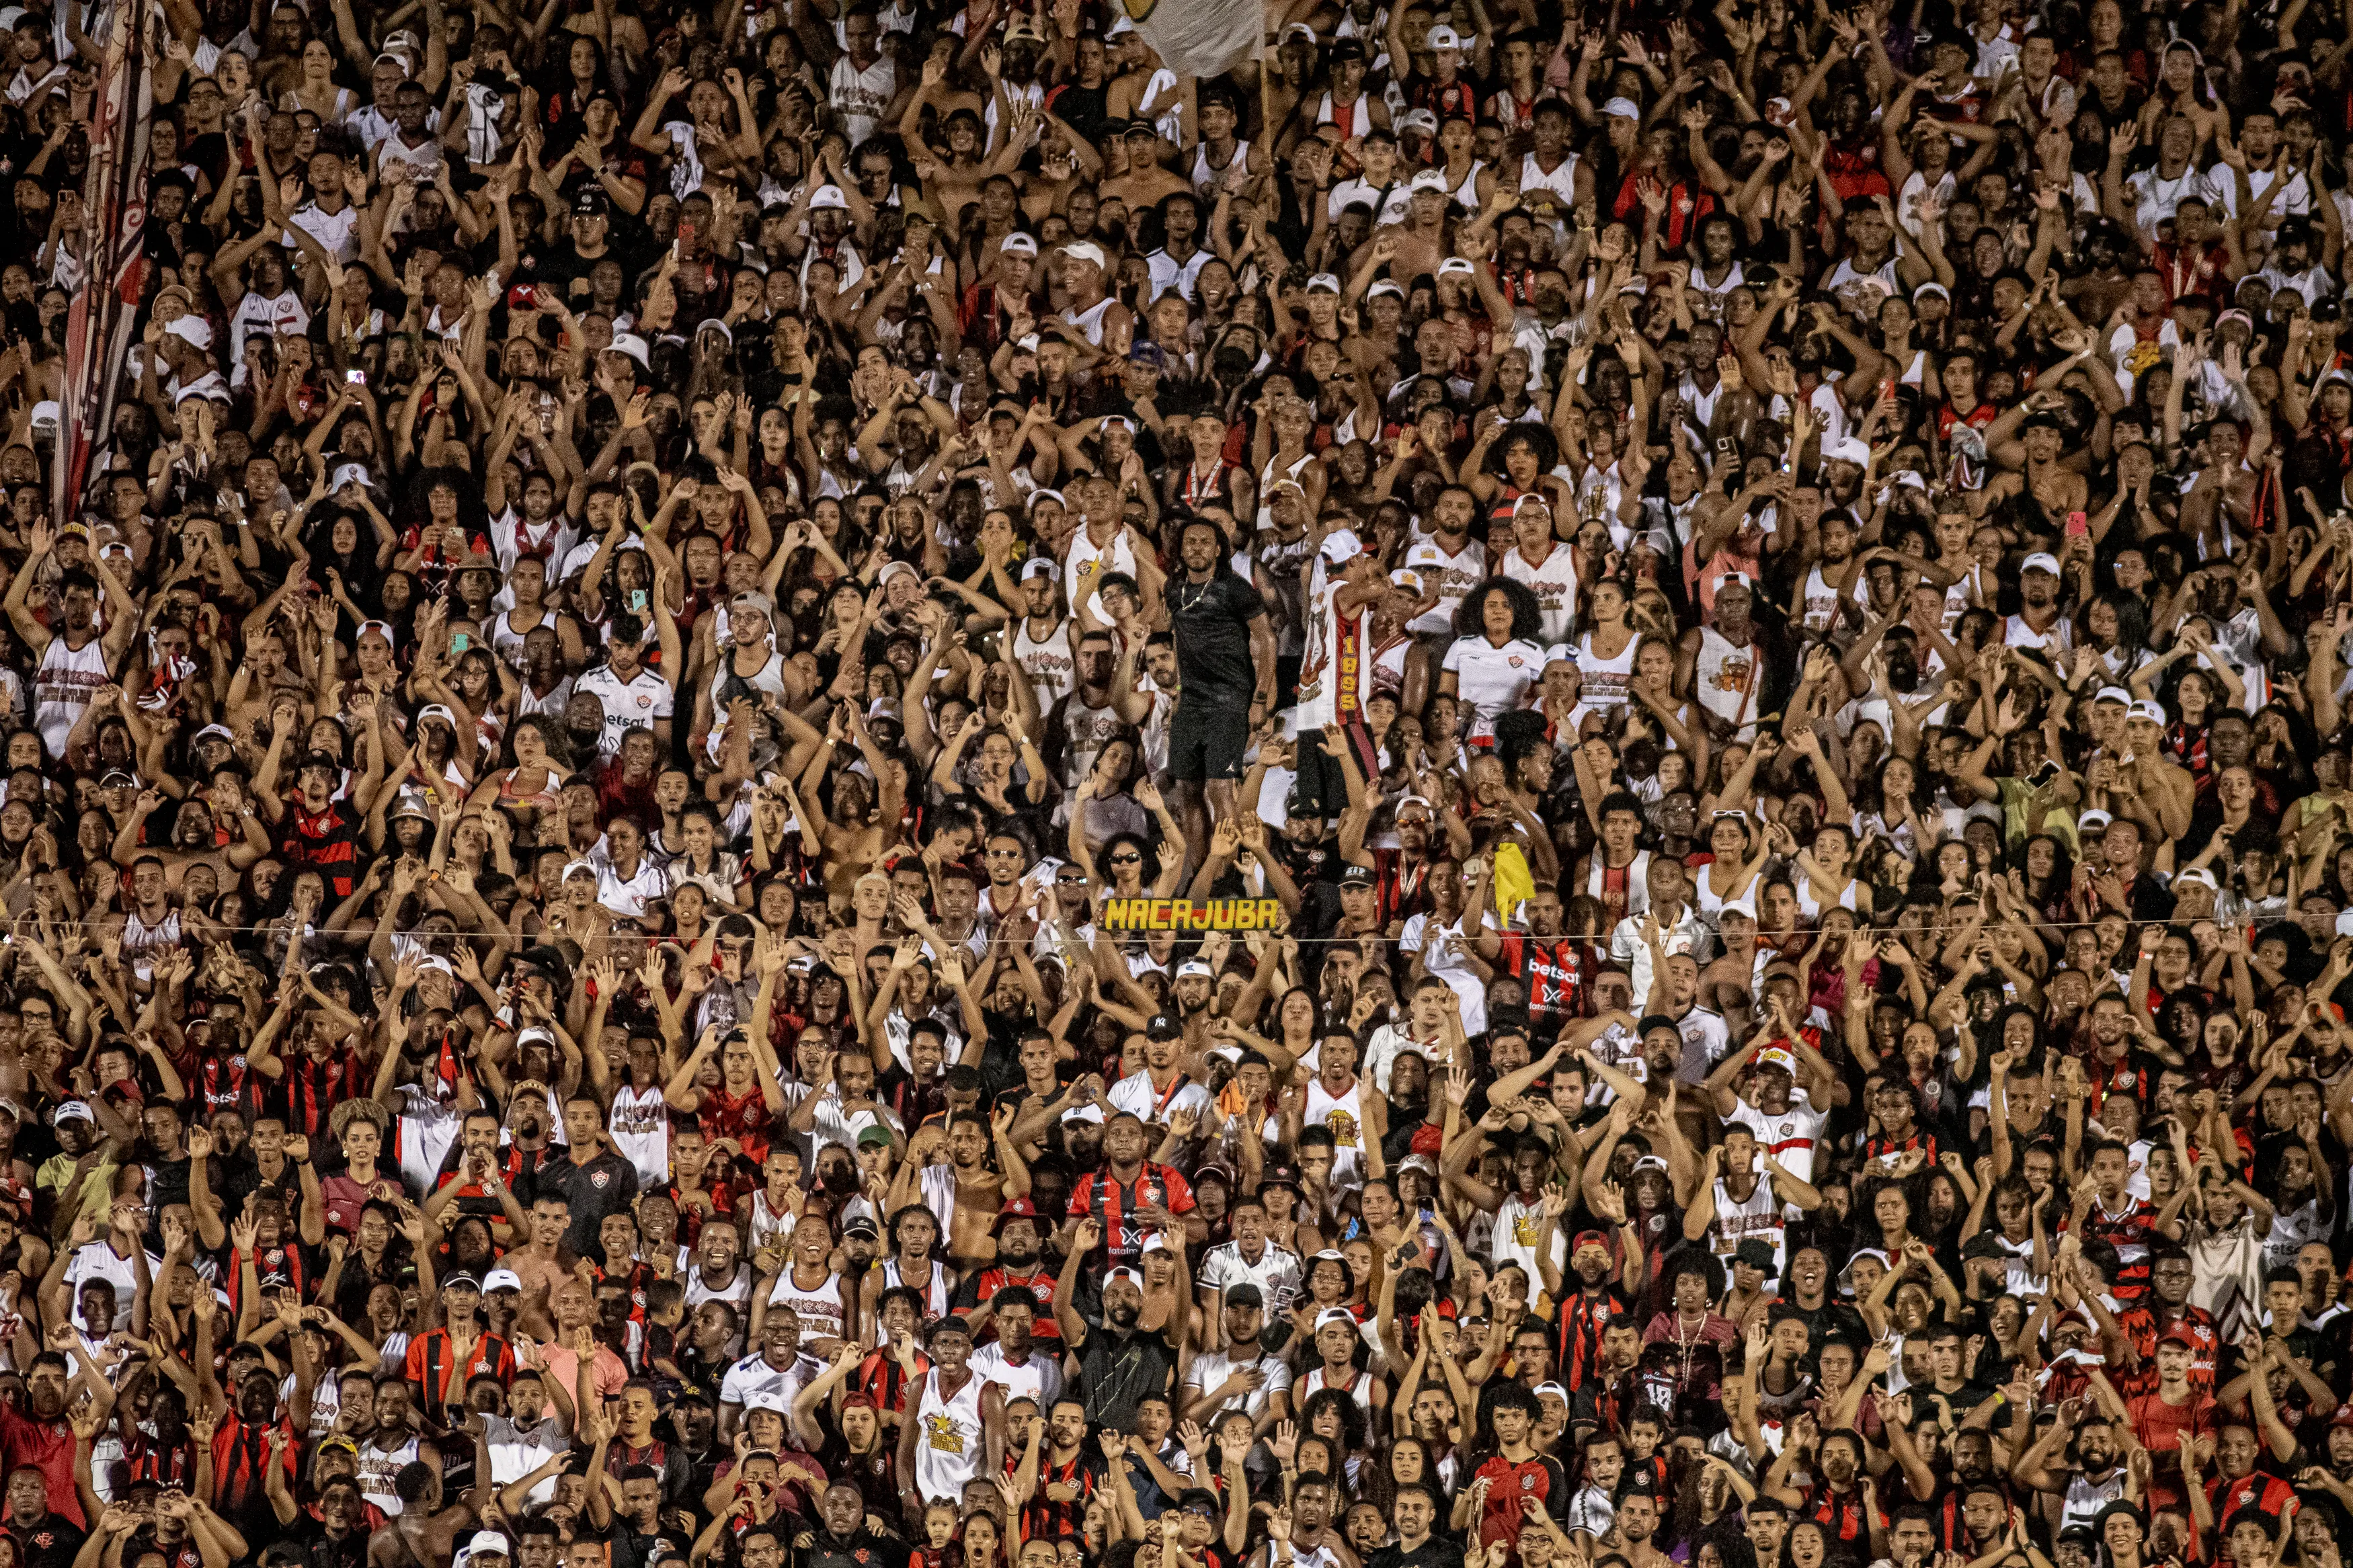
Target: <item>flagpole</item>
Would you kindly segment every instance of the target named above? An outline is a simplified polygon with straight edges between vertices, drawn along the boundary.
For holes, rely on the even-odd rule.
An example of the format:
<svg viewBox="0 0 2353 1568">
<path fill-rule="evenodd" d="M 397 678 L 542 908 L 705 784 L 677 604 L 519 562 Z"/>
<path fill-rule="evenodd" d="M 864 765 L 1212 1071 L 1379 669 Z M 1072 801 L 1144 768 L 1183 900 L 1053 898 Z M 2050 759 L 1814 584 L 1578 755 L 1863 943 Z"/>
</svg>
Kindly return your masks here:
<svg viewBox="0 0 2353 1568">
<path fill-rule="evenodd" d="M 90 37 L 104 39 L 90 106 L 90 156 L 83 184 L 85 268 L 69 310 L 59 395 L 60 422 L 51 462 L 52 521 L 58 527 L 73 521 L 87 490 L 94 455 L 111 438 L 113 415 L 145 286 L 143 239 L 146 222 L 155 0 L 113 0 L 106 15 L 94 22 Z"/>
</svg>

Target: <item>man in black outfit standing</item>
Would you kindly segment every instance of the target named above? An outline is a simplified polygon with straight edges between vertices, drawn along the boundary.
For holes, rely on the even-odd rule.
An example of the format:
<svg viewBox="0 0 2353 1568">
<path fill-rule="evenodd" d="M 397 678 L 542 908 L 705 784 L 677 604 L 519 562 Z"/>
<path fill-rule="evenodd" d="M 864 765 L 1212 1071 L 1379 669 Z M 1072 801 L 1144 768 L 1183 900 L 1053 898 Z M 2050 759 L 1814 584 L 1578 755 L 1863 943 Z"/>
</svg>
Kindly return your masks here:
<svg viewBox="0 0 2353 1568">
<path fill-rule="evenodd" d="M 1236 811 L 1235 787 L 1252 733 L 1274 709 L 1276 643 L 1261 593 L 1231 569 L 1224 533 L 1214 521 L 1198 518 L 1185 523 L 1178 541 L 1182 570 L 1166 593 L 1181 686 L 1169 728 L 1169 757 L 1183 823 L 1195 858 L 1207 855 L 1209 808 L 1222 820 Z"/>
<path fill-rule="evenodd" d="M 1428 1479 L 1404 1483 L 1398 1489 L 1392 1513 L 1398 1539 L 1373 1552 L 1366 1561 L 1366 1568 L 1461 1568 L 1465 1556 L 1459 1542 L 1431 1533 L 1440 1516 L 1440 1500 Z"/>
</svg>

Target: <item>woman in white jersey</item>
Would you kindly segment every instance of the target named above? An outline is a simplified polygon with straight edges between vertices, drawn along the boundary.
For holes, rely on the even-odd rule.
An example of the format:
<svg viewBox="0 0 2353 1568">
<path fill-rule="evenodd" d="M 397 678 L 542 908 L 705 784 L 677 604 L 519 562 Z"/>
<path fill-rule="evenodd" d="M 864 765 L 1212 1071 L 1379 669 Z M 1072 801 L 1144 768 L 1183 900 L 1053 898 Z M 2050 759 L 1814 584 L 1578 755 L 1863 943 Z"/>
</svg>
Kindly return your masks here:
<svg viewBox="0 0 2353 1568">
<path fill-rule="evenodd" d="M 1839 908 L 1867 917 L 1872 911 L 1872 889 L 1849 869 L 1854 848 L 1852 831 L 1843 824 L 1851 813 L 1841 790 L 1829 810 L 1837 820 L 1827 823 L 1817 832 L 1810 848 L 1800 848 L 1788 827 L 1776 822 L 1767 831 L 1779 853 L 1795 861 L 1799 873 L 1793 880 L 1801 918 L 1810 922 L 1818 921 L 1825 909 Z"/>
<path fill-rule="evenodd" d="M 1693 879 L 1694 902 L 1704 919 L 1713 927 L 1723 906 L 1748 897 L 1771 852 L 1762 837 L 1753 832 L 1744 813 L 1719 811 L 1714 815 L 1708 832 L 1712 860 L 1699 868 Z"/>
<path fill-rule="evenodd" d="M 1582 675 L 1584 700 L 1588 706 L 1602 710 L 1625 704 L 1630 698 L 1630 687 L 1640 639 L 1628 616 L 1630 602 L 1623 585 L 1614 579 L 1605 578 L 1595 582 L 1589 603 L 1592 627 L 1577 640 L 1577 663 Z"/>
</svg>

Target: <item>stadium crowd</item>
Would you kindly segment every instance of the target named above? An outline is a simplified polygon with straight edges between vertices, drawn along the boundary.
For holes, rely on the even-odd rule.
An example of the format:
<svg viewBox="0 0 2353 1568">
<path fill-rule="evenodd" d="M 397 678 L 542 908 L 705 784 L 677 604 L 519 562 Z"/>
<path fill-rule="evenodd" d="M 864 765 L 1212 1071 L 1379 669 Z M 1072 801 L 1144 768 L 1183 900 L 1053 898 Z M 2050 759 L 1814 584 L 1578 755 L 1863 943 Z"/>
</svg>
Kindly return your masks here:
<svg viewBox="0 0 2353 1568">
<path fill-rule="evenodd" d="M 2338 1568 L 2353 1517 L 2353 347 L 2341 279 L 2353 206 L 2353 4 L 2339 0 L 64 0 L 0 11 L 0 1568 Z M 91 396 L 69 327 L 109 295 L 113 242 L 132 245 L 127 362 Z M 144 210 L 110 216 L 106 91 L 145 69 Z M 1249 40 L 1196 75 L 1205 33 Z"/>
</svg>

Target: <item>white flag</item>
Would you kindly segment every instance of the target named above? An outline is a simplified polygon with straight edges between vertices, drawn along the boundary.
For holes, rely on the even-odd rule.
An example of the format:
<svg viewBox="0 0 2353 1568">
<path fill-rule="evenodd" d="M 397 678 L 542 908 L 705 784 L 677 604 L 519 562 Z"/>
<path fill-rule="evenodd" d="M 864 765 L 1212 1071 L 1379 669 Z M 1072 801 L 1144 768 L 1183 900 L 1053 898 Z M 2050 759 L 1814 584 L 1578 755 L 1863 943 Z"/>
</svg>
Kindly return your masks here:
<svg viewBox="0 0 2353 1568">
<path fill-rule="evenodd" d="M 1212 78 L 1261 54 L 1264 0 L 1121 0 L 1127 15 L 1168 68 L 1181 76 Z"/>
</svg>

